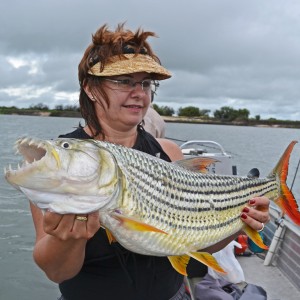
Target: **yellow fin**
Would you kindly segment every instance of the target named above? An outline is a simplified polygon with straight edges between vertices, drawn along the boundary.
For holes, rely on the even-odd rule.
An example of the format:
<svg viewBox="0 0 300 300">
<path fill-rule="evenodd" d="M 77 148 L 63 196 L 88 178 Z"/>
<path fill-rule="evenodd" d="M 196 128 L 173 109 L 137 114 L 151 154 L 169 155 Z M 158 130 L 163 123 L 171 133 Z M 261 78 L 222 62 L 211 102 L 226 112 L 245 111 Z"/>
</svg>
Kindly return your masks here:
<svg viewBox="0 0 300 300">
<path fill-rule="evenodd" d="M 297 141 L 292 141 L 287 148 L 279 161 L 276 166 L 268 177 L 271 178 L 276 178 L 276 180 L 280 185 L 278 189 L 279 193 L 278 197 L 274 201 L 281 209 L 284 215 L 286 213 L 293 221 L 295 224 L 300 225 L 300 215 L 299 206 L 292 192 L 289 188 L 286 183 L 288 172 L 289 161 L 291 153 Z"/>
<path fill-rule="evenodd" d="M 262 249 L 267 250 L 269 249 L 269 247 L 265 245 L 261 236 L 259 233 L 249 226 L 247 224 L 243 230 L 252 241 L 258 246 Z"/>
<path fill-rule="evenodd" d="M 176 164 L 182 167 L 191 171 L 203 173 L 208 173 L 208 166 L 219 161 L 213 158 L 209 157 L 191 157 L 193 158 L 182 159 L 184 160 L 175 161 L 174 164 Z"/>
<path fill-rule="evenodd" d="M 109 229 L 105 228 L 106 233 L 108 238 L 109 243 L 112 244 L 113 242 L 117 242 L 117 241 Z"/>
<path fill-rule="evenodd" d="M 195 252 L 191 253 L 187 253 L 189 256 L 199 261 L 207 266 L 220 273 L 226 274 L 227 272 L 219 265 L 217 261 L 210 253 L 206 252 Z"/>
<path fill-rule="evenodd" d="M 181 274 L 185 276 L 187 276 L 186 268 L 188 263 L 190 259 L 191 258 L 187 255 L 183 255 L 181 256 L 168 256 L 168 258 L 171 264 L 176 271 Z"/>
<path fill-rule="evenodd" d="M 142 222 L 133 218 L 122 215 L 117 213 L 114 213 L 110 215 L 122 224 L 122 226 L 123 226 L 130 230 L 140 231 L 144 231 L 157 232 L 167 234 L 166 232 L 155 227 Z"/>
</svg>

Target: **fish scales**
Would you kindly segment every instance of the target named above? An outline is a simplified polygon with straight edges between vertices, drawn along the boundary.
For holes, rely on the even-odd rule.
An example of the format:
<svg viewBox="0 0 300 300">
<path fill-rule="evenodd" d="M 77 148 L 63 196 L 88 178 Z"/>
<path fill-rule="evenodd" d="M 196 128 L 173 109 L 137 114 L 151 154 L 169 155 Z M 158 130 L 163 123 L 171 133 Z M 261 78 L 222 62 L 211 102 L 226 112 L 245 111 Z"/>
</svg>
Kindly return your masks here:
<svg viewBox="0 0 300 300">
<path fill-rule="evenodd" d="M 109 149 L 116 156 L 123 173 L 127 174 L 128 184 L 129 197 L 120 205 L 126 214 L 135 216 L 147 223 L 159 228 L 164 231 L 171 232 L 173 236 L 178 236 L 180 240 L 185 235 L 185 240 L 193 244 L 193 250 L 204 248 L 214 243 L 215 239 L 220 239 L 224 235 L 229 236 L 243 227 L 239 217 L 242 209 L 251 197 L 275 191 L 277 187 L 275 182 L 268 179 L 262 181 L 261 179 L 256 180 L 229 176 L 207 175 L 190 171 L 169 163 L 161 162 L 158 168 L 151 168 L 156 159 L 142 153 L 138 156 L 130 149 L 123 153 L 119 152 L 120 148 L 113 147 Z M 165 240 L 169 242 L 161 252 L 173 250 L 177 255 L 179 249 L 178 238 L 174 238 L 173 245 L 170 245 L 170 237 L 165 235 Z M 148 233 L 154 237 L 147 237 L 145 243 L 154 243 L 157 233 Z M 163 237 L 159 242 L 161 247 L 164 248 L 162 244 Z M 127 203 L 129 203 L 132 210 L 128 209 Z M 199 244 L 199 234 L 202 238 Z"/>
</svg>

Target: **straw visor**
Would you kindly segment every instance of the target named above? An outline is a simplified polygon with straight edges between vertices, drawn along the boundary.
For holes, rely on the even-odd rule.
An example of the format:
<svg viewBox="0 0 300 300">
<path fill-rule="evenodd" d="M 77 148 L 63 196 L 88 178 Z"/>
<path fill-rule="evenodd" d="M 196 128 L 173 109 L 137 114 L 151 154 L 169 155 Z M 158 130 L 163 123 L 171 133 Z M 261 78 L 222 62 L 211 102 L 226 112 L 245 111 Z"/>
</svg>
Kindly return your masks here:
<svg viewBox="0 0 300 300">
<path fill-rule="evenodd" d="M 100 72 L 101 62 L 99 62 L 94 65 L 89 69 L 88 73 L 95 76 L 114 76 L 119 75 L 130 74 L 140 72 L 146 72 L 152 75 L 154 80 L 162 80 L 167 79 L 171 77 L 171 73 L 152 58 L 151 56 L 143 54 L 124 54 L 121 56 L 117 55 L 111 57 L 111 61 L 105 65 L 103 70 L 104 71 Z"/>
</svg>

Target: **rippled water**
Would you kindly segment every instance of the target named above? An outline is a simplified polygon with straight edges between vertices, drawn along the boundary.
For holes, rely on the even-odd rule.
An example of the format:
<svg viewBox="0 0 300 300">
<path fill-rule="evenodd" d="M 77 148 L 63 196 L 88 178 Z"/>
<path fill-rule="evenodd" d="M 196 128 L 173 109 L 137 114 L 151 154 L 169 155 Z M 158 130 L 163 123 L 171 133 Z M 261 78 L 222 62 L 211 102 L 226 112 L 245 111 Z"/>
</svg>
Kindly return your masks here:
<svg viewBox="0 0 300 300">
<path fill-rule="evenodd" d="M 34 229 L 30 212 L 28 201 L 25 197 L 6 182 L 3 176 L 0 177 L 0 285 L 0 299 L 6 300 L 56 299 L 60 295 L 56 285 L 47 279 L 43 272 L 34 263 L 32 257 L 32 252 L 35 238 Z M 8 116 L 0 115 L 1 132 L 0 135 L 0 166 L 1 170 L 10 163 L 15 166 L 21 158 L 14 155 L 13 145 L 15 140 L 22 136 L 31 136 L 47 138 L 54 138 L 60 133 L 66 133 L 71 131 L 72 127 L 76 127 L 81 119 L 36 117 L 26 116 Z"/>
<path fill-rule="evenodd" d="M 32 252 L 35 238 L 33 225 L 29 209 L 28 200 L 21 194 L 7 183 L 2 175 L 0 181 L 0 299 L 17 300 L 25 300 L 38 299 L 49 300 L 56 299 L 59 295 L 56 285 L 48 280 L 42 271 L 38 269 L 32 259 Z M 290 141 L 295 139 L 300 141 L 300 129 L 265 128 L 184 124 L 175 124 L 167 123 L 167 137 L 184 140 L 193 139 L 214 140 L 220 143 L 234 158 L 234 163 L 238 168 L 238 173 L 244 176 L 252 167 L 259 167 L 262 176 L 266 176 L 271 170 Z M 0 135 L 0 166 L 2 170 L 10 163 L 15 166 L 20 158 L 14 155 L 13 146 L 14 142 L 18 137 L 26 135 L 44 138 L 55 138 L 58 134 L 70 132 L 78 125 L 80 119 L 19 116 L 8 116 L 0 115 L 1 130 Z M 297 145 L 291 159 L 289 183 L 293 178 L 300 155 L 300 147 Z M 294 187 L 294 193 L 300 196 L 300 175 L 298 175 Z"/>
</svg>

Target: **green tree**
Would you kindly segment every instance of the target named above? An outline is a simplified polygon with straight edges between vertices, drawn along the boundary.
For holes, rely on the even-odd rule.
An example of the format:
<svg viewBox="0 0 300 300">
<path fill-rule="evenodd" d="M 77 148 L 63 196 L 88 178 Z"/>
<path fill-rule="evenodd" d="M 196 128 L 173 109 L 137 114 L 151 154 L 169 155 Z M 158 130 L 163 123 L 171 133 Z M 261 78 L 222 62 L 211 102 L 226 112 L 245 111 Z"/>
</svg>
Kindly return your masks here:
<svg viewBox="0 0 300 300">
<path fill-rule="evenodd" d="M 50 108 L 46 105 L 42 103 L 39 103 L 35 105 L 31 105 L 30 108 L 31 109 L 44 111 L 48 111 L 49 109 Z"/>
<path fill-rule="evenodd" d="M 198 117 L 202 114 L 200 114 L 200 109 L 197 107 L 192 106 L 188 106 L 186 107 L 180 107 L 178 110 L 178 116 L 193 117 Z"/>
<path fill-rule="evenodd" d="M 64 105 L 56 105 L 55 107 L 55 111 L 56 110 L 62 111 L 64 109 L 63 106 Z"/>
<path fill-rule="evenodd" d="M 76 105 L 66 105 L 65 107 L 64 105 L 64 110 L 69 111 L 79 111 L 79 107 Z"/>
<path fill-rule="evenodd" d="M 236 110 L 231 107 L 227 106 L 224 106 L 214 112 L 214 117 L 217 119 L 224 121 L 243 120 L 248 120 L 250 112 L 246 109 L 242 109 Z"/>
<path fill-rule="evenodd" d="M 200 111 L 200 117 L 203 117 L 208 118 L 209 117 L 209 113 L 212 111 L 207 109 L 203 109 L 201 110 Z"/>
<path fill-rule="evenodd" d="M 157 104 L 153 104 L 153 107 L 160 115 L 165 116 L 171 116 L 175 113 L 174 109 L 168 106 L 158 106 Z"/>
<path fill-rule="evenodd" d="M 249 110 L 244 108 L 245 109 L 240 109 L 236 111 L 236 118 L 234 119 L 244 120 L 248 120 L 249 118 L 250 113 Z"/>
</svg>

